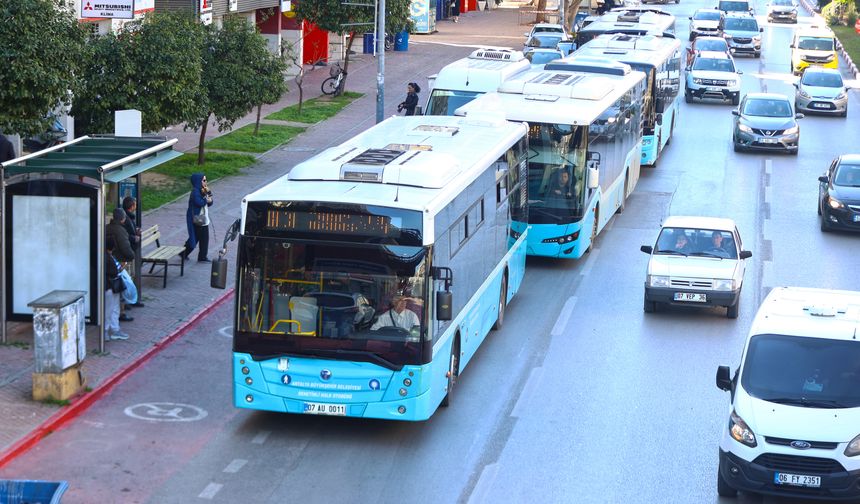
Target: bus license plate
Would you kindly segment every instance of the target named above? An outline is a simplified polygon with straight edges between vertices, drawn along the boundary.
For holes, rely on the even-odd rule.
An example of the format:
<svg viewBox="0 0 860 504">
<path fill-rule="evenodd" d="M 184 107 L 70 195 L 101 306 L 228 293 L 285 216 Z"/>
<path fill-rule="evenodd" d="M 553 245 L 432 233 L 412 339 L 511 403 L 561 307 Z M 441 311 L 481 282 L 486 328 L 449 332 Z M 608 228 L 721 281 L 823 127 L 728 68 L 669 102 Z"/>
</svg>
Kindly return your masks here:
<svg viewBox="0 0 860 504">
<path fill-rule="evenodd" d="M 342 416 L 346 416 L 346 405 L 340 404 L 317 403 L 305 402 L 304 405 L 304 414 L 310 414 L 323 415 Z"/>
<path fill-rule="evenodd" d="M 776 472 L 774 478 L 774 483 L 778 485 L 787 485 L 819 488 L 821 484 L 821 479 L 819 476 L 801 475 Z"/>
<path fill-rule="evenodd" d="M 700 302 L 702 303 L 707 302 L 706 294 L 696 293 L 687 293 L 679 292 L 674 294 L 674 301 L 696 302 Z"/>
</svg>

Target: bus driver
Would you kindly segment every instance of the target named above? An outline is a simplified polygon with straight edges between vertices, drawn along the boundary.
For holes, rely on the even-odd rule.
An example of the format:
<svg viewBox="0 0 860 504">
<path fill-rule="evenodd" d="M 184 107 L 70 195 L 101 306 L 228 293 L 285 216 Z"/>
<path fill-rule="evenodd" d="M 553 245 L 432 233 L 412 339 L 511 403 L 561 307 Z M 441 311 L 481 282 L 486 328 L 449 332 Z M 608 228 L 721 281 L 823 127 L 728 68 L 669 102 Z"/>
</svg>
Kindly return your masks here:
<svg viewBox="0 0 860 504">
<path fill-rule="evenodd" d="M 402 295 L 395 295 L 392 300 L 392 308 L 380 315 L 371 327 L 371 330 L 377 330 L 386 327 L 395 327 L 410 330 L 414 327 L 421 325 L 418 316 L 411 310 L 407 309 L 407 297 Z"/>
</svg>

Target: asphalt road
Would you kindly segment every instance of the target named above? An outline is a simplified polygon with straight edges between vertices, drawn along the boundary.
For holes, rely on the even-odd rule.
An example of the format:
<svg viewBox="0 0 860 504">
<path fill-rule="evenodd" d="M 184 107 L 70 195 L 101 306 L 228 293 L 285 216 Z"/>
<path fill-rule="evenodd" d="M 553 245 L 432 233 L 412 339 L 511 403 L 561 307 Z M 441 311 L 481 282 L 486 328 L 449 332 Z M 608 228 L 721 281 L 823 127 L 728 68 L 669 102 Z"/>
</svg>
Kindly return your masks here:
<svg viewBox="0 0 860 504">
<path fill-rule="evenodd" d="M 737 366 L 743 341 L 758 304 L 771 287 L 783 284 L 856 290 L 855 261 L 858 235 L 819 232 L 815 209 L 819 177 L 835 155 L 857 149 L 860 126 L 860 98 L 852 91 L 849 118 L 807 117 L 802 120 L 799 156 L 733 153 L 731 143 L 731 104 L 684 104 L 673 141 L 655 169 L 646 169 L 624 213 L 614 218 L 590 255 L 575 263 L 530 258 L 524 286 L 509 308 L 503 330 L 492 333 L 460 379 L 453 407 L 440 409 L 429 421 L 417 424 L 275 414 L 233 410 L 230 395 L 230 331 L 232 304 L 226 303 L 79 418 L 0 471 L 0 476 L 70 481 L 64 503 L 119 502 L 185 503 L 190 502 L 478 502 L 685 503 L 733 502 L 716 496 L 717 444 L 728 415 L 728 396 L 713 385 L 717 365 Z M 673 308 L 654 314 L 642 313 L 642 292 L 647 256 L 638 251 L 640 244 L 651 244 L 665 215 L 722 215 L 736 219 L 747 249 L 751 249 L 738 320 L 728 320 L 723 309 Z M 764 90 L 791 94 L 788 47 L 793 26 L 767 26 L 762 59 L 738 58 L 745 92 Z M 679 17 L 678 34 L 686 35 L 687 18 L 702 2 L 669 6 Z M 759 500 L 741 494 L 736 502 Z"/>
</svg>

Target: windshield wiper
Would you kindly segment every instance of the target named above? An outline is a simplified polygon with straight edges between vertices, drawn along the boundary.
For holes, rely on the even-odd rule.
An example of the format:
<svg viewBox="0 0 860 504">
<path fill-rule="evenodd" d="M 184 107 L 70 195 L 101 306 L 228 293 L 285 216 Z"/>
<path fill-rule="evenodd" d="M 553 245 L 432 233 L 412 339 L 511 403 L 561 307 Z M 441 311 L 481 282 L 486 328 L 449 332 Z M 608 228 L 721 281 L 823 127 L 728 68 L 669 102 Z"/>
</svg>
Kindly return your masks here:
<svg viewBox="0 0 860 504">
<path fill-rule="evenodd" d="M 686 257 L 688 256 L 688 254 L 676 250 L 666 249 L 662 249 L 657 251 L 657 254 L 674 255 L 678 255 Z"/>
<path fill-rule="evenodd" d="M 723 257 L 713 253 L 702 251 L 698 252 L 693 252 L 688 255 L 693 256 L 703 256 L 716 258 L 723 259 Z"/>
<path fill-rule="evenodd" d="M 780 404 L 817 408 L 848 408 L 852 406 L 840 401 L 821 399 L 811 399 L 800 397 L 802 398 L 765 398 L 764 400 Z"/>
</svg>

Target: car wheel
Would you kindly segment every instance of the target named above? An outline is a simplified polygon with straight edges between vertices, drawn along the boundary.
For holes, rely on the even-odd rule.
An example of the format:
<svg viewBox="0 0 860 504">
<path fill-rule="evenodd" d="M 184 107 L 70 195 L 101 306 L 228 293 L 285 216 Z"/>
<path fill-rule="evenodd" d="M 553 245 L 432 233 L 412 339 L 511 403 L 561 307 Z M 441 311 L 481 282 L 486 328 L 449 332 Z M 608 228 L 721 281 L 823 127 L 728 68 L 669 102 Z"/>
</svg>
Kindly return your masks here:
<svg viewBox="0 0 860 504">
<path fill-rule="evenodd" d="M 694 33 L 690 33 L 688 41 L 693 41 L 695 39 L 695 35 Z"/>
<path fill-rule="evenodd" d="M 822 213 L 820 219 L 820 230 L 823 232 L 829 232 L 831 231 L 831 227 L 829 223 L 829 217 L 826 213 Z"/>
<path fill-rule="evenodd" d="M 717 485 L 718 495 L 721 497 L 726 497 L 733 498 L 737 497 L 737 490 L 731 487 L 718 469 L 718 480 Z"/>
<path fill-rule="evenodd" d="M 789 153 L 793 156 L 797 156 L 799 151 L 799 147 L 798 147 L 794 149 L 789 151 Z"/>
<path fill-rule="evenodd" d="M 741 147 L 739 143 L 735 140 L 733 140 L 733 148 L 734 152 L 741 152 Z"/>
<path fill-rule="evenodd" d="M 732 95 L 731 101 L 732 105 L 736 106 L 739 105 L 740 97 L 739 98 L 739 93 Z"/>
<path fill-rule="evenodd" d="M 652 301 L 648 301 L 647 296 L 644 300 L 643 308 L 644 312 L 648 313 L 652 313 L 656 311 L 656 303 Z"/>
<path fill-rule="evenodd" d="M 822 215 L 821 204 L 820 195 L 817 204 L 817 213 L 820 217 Z"/>
<path fill-rule="evenodd" d="M 730 319 L 735 319 L 738 317 L 739 309 L 739 298 L 734 304 L 727 307 L 727 317 Z"/>
<path fill-rule="evenodd" d="M 847 105 L 846 108 L 843 112 L 840 113 L 840 117 L 844 117 L 843 118 L 847 117 Z"/>
</svg>

